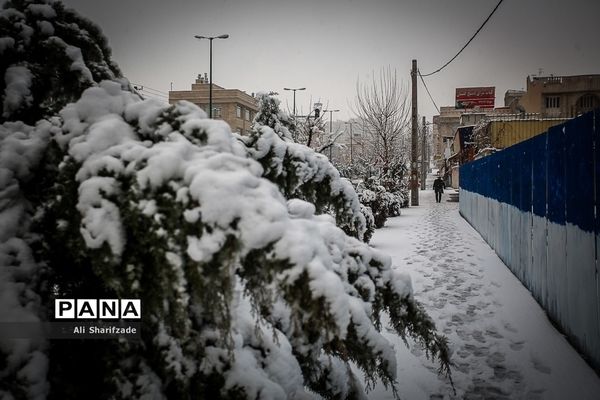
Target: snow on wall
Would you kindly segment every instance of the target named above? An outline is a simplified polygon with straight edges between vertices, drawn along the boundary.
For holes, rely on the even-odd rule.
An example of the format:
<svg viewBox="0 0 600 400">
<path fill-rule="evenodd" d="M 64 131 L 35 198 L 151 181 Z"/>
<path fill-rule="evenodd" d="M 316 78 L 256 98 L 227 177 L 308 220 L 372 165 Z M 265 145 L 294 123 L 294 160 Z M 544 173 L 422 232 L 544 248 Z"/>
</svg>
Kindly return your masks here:
<svg viewBox="0 0 600 400">
<path fill-rule="evenodd" d="M 549 129 L 548 132 L 489 156 L 462 166 L 460 171 L 461 179 L 460 213 L 476 229 L 510 269 L 522 282 L 596 369 L 600 369 L 600 285 L 597 255 L 600 242 L 600 216 L 596 216 L 594 210 L 600 204 L 600 194 L 596 194 L 594 188 L 600 186 L 600 133 L 600 109 Z"/>
</svg>

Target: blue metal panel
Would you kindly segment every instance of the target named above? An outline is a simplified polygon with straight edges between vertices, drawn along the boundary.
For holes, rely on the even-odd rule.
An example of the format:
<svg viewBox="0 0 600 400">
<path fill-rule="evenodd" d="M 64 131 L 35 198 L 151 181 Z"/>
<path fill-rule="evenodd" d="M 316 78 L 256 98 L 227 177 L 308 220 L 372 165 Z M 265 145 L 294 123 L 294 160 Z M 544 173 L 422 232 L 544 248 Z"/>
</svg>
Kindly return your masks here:
<svg viewBox="0 0 600 400">
<path fill-rule="evenodd" d="M 592 124 L 592 133 L 595 150 L 594 159 L 595 169 L 594 167 L 595 185 L 596 189 L 594 195 L 596 208 L 599 212 L 596 213 L 595 224 L 595 230 L 597 237 L 597 241 L 600 241 L 600 172 L 600 109 L 596 109 L 592 114 L 593 121 Z M 597 258 L 600 258 L 600 254 L 597 253 Z M 600 253 L 600 248 L 596 250 Z"/>
<path fill-rule="evenodd" d="M 521 192 L 519 208 L 526 212 L 531 212 L 532 202 L 532 144 L 530 140 L 522 142 L 521 151 L 521 157 L 520 162 L 521 166 L 520 170 L 521 180 Z"/>
<path fill-rule="evenodd" d="M 530 140 L 531 144 L 532 164 L 532 210 L 534 214 L 542 217 L 546 217 L 546 170 L 547 134 L 543 134 L 534 137 Z"/>
<path fill-rule="evenodd" d="M 565 137 L 566 165 L 566 220 L 587 232 L 594 232 L 594 168 L 593 129 L 593 114 L 589 113 L 565 123 Z"/>
<path fill-rule="evenodd" d="M 564 226 L 566 221 L 565 210 L 565 160 L 565 135 L 563 132 L 563 124 L 549 129 L 548 133 L 547 152 L 548 156 L 547 163 L 547 183 L 548 211 L 547 216 L 550 221 Z"/>
</svg>

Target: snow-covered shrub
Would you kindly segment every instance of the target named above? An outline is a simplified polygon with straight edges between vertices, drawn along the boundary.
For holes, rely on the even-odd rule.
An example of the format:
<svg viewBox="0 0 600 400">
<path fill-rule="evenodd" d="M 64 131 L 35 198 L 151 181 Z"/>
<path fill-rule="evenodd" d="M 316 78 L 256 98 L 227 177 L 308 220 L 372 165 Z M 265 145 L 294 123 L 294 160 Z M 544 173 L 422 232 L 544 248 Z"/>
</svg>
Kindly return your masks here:
<svg viewBox="0 0 600 400">
<path fill-rule="evenodd" d="M 386 192 L 388 199 L 388 216 L 391 217 L 401 216 L 401 209 L 404 203 L 404 197 L 401 193 L 395 192 L 394 193 Z"/>
<path fill-rule="evenodd" d="M 359 184 L 357 188 L 359 199 L 361 204 L 370 208 L 373 216 L 375 227 L 380 228 L 384 226 L 388 217 L 400 216 L 401 212 L 401 208 L 404 200 L 402 196 L 397 194 L 388 192 L 385 187 L 381 185 L 378 177 L 369 177 L 366 181 Z"/>
<path fill-rule="evenodd" d="M 120 84 L 107 81 L 85 91 L 79 101 L 64 108 L 58 120 L 29 129 L 30 137 L 40 135 L 50 142 L 48 151 L 64 154 L 33 222 L 42 236 L 36 255 L 48 268 L 46 285 L 54 289 L 42 297 L 141 298 L 144 309 L 142 343 L 84 341 L 69 349 L 60 343 L 50 348 L 50 363 L 60 362 L 61 369 L 50 370 L 54 391 L 64 397 L 71 391 L 82 396 L 91 387 L 118 398 L 136 398 L 154 392 L 180 399 L 192 388 L 199 397 L 254 398 L 260 393 L 269 398 L 284 398 L 302 393 L 305 386 L 324 396 L 355 397 L 363 390 L 346 363 L 351 359 L 365 372 L 368 383 L 378 379 L 393 387 L 396 374 L 394 350 L 379 331 L 381 312 L 388 312 L 397 334 L 414 336 L 436 355 L 447 361 L 445 340 L 435 333 L 433 323 L 412 297 L 409 279 L 392 270 L 389 258 L 344 233 L 329 215 L 316 215 L 314 205 L 300 200 L 286 200 L 274 184 L 262 178 L 262 166 L 247 156 L 245 147 L 235 139 L 224 122 L 206 120 L 202 110 L 186 102 L 168 108 L 121 90 Z M 66 384 L 84 360 L 113 384 L 103 387 L 92 383 L 82 389 L 80 380 Z"/>
<path fill-rule="evenodd" d="M 364 234 L 363 241 L 368 244 L 373 235 L 376 228 L 375 225 L 375 221 L 373 213 L 370 207 L 365 205 L 361 203 L 361 212 L 364 216 L 366 221 L 366 230 Z"/>
<path fill-rule="evenodd" d="M 394 161 L 387 170 L 382 172 L 379 176 L 379 184 L 383 186 L 388 192 L 392 193 L 398 197 L 402 207 L 408 207 L 409 193 L 409 176 L 407 164 L 408 164 L 404 157 L 401 156 L 394 160 Z"/>
<path fill-rule="evenodd" d="M 33 125 L 40 118 L 53 115 L 69 102 L 77 100 L 78 96 L 83 90 L 104 79 L 113 79 L 121 75 L 119 69 L 111 59 L 111 52 L 99 28 L 89 20 L 64 7 L 63 3 L 21 0 L 10 0 L 4 4 L 4 10 L 0 11 L 0 83 L 0 94 L 3 103 L 0 112 L 0 122 L 20 120 Z"/>
<path fill-rule="evenodd" d="M 142 302 L 142 341 L 11 339 L 0 336 L 0 398 L 115 398 L 226 398 L 263 399 L 310 398 L 317 394 L 326 398 L 363 398 L 363 389 L 348 365 L 352 361 L 364 372 L 367 384 L 379 380 L 395 389 L 396 359 L 392 346 L 381 333 L 382 313 L 388 314 L 392 328 L 402 337 L 414 337 L 447 373 L 450 359 L 445 338 L 437 335 L 433 322 L 413 298 L 410 280 L 392 267 L 390 258 L 341 230 L 332 216 L 318 213 L 315 205 L 289 196 L 285 184 L 279 187 L 277 179 L 264 179 L 265 166 L 254 159 L 262 146 L 248 147 L 222 122 L 207 119 L 203 111 L 187 101 L 170 106 L 142 100 L 115 81 L 93 82 L 88 89 L 73 86 L 57 104 L 76 98 L 53 117 L 28 124 L 17 120 L 19 113 L 10 113 L 0 128 L 0 321 L 51 321 L 54 298 L 140 298 Z M 17 14 L 31 9 L 48 16 L 62 7 L 56 3 L 13 1 L 4 13 Z M 303 171 L 298 159 L 321 165 L 311 155 L 286 144 L 298 171 Z M 269 127 L 261 126 L 262 137 L 280 137 Z M 318 178 L 311 170 L 303 177 L 305 185 Z M 0 23 L 0 43 L 5 43 L 6 32 Z M 275 153 L 282 142 L 270 140 Z M 44 77 L 32 76 L 31 88 Z M 16 64 L 27 65 L 26 52 Z M 327 194 L 336 193 L 331 183 Z"/>
<path fill-rule="evenodd" d="M 293 142 L 289 127 L 292 120 L 279 109 L 279 100 L 267 94 L 259 94 L 259 110 L 255 118 L 252 130 L 249 136 L 239 137 L 249 149 L 249 154 L 264 167 L 263 176 L 275 183 L 286 198 L 298 198 L 314 204 L 318 214 L 328 213 L 334 217 L 337 225 L 350 235 L 362 239 L 366 228 L 364 216 L 361 212 L 358 197 L 352 185 L 347 179 L 341 178 L 339 173 L 326 156 L 318 153 L 304 145 Z"/>
</svg>

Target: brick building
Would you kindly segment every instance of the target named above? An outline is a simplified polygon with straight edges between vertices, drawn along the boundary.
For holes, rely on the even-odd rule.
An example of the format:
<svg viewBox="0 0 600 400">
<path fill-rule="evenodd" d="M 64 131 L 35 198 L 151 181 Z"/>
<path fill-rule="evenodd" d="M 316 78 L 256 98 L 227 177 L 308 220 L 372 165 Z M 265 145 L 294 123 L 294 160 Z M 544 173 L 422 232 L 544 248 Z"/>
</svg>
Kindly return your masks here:
<svg viewBox="0 0 600 400">
<path fill-rule="evenodd" d="M 249 131 L 253 119 L 258 109 L 258 103 L 256 98 L 238 89 L 226 89 L 213 83 L 212 97 L 213 111 L 213 118 L 223 120 L 229 124 L 233 132 L 238 132 L 243 134 Z M 195 104 L 204 109 L 208 114 L 209 92 L 209 83 L 206 74 L 204 76 L 200 75 L 189 91 L 169 91 L 169 105 L 181 100 L 186 100 Z"/>
</svg>

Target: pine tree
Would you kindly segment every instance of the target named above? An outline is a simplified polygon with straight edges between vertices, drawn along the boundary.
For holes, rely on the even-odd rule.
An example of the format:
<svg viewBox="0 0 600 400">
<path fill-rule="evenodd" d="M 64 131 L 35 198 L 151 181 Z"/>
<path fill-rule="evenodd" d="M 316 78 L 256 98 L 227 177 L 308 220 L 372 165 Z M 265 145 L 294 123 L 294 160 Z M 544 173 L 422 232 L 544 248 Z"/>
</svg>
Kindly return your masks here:
<svg viewBox="0 0 600 400">
<path fill-rule="evenodd" d="M 298 198 L 314 204 L 318 214 L 331 214 L 335 219 L 337 225 L 350 235 L 362 239 L 366 230 L 366 222 L 360 208 L 360 202 L 349 180 L 342 178 L 337 170 L 325 156 L 304 145 L 294 142 L 291 128 L 293 119 L 279 109 L 279 100 L 269 94 L 259 94 L 259 110 L 255 118 L 251 134 L 241 139 L 249 149 L 249 154 L 263 165 L 264 171 L 263 176 L 276 184 L 286 198 Z"/>
<path fill-rule="evenodd" d="M 436 333 L 434 323 L 413 296 L 409 278 L 393 269 L 390 258 L 358 240 L 361 221 L 352 204 L 345 203 L 352 194 L 319 156 L 285 138 L 283 126 L 256 126 L 251 142 L 235 137 L 225 124 L 209 120 L 201 109 L 185 101 L 169 107 L 128 92 L 128 82 L 93 72 L 95 65 L 105 65 L 117 78 L 118 70 L 110 60 L 105 40 L 89 21 L 83 20 L 87 46 L 71 44 L 68 34 L 59 37 L 65 44 L 45 68 L 58 71 L 76 61 L 82 77 L 90 71 L 93 80 L 65 85 L 62 90 L 46 92 L 54 100 L 48 106 L 37 92 L 46 76 L 24 72 L 39 68 L 29 52 L 16 51 L 0 70 L 0 74 L 22 76 L 3 87 L 2 110 L 9 110 L 0 126 L 0 218 L 7 223 L 0 237 L 0 319 L 52 321 L 52 305 L 55 298 L 141 298 L 143 306 L 142 341 L 55 341 L 32 339 L 19 347 L 10 339 L 0 338 L 0 394 L 9 398 L 174 398 L 308 398 L 316 394 L 326 398 L 363 398 L 364 388 L 349 366 L 352 361 L 363 371 L 367 385 L 379 380 L 396 392 L 396 356 L 389 342 L 381 333 L 381 314 L 387 313 L 392 327 L 402 338 L 412 337 L 440 362 L 441 372 L 450 373 L 447 340 Z M 0 41 L 6 50 L 26 28 L 12 31 L 16 18 L 34 29 L 48 29 L 39 23 L 51 17 L 53 26 L 80 20 L 56 2 L 12 1 L 0 14 Z M 20 121 L 27 109 L 33 117 L 46 119 Z M 102 61 L 87 55 L 103 53 Z"/>
</svg>

